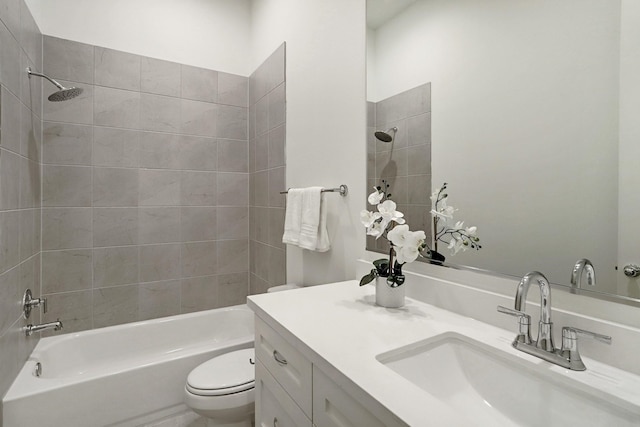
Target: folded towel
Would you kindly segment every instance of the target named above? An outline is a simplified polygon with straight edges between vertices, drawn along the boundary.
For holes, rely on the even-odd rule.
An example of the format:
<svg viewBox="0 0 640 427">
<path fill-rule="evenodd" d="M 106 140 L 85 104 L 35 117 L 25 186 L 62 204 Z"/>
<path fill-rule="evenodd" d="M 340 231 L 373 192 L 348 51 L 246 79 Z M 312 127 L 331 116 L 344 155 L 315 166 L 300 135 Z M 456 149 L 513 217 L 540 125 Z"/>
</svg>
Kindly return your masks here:
<svg viewBox="0 0 640 427">
<path fill-rule="evenodd" d="M 302 203 L 303 189 L 289 189 L 287 193 L 287 199 L 285 217 L 284 232 L 282 240 L 283 243 L 288 244 L 298 245 L 301 230 L 302 212 Z"/>
<path fill-rule="evenodd" d="M 299 246 L 304 249 L 315 250 L 317 246 L 318 241 L 320 217 L 322 188 L 320 187 L 311 187 L 303 189 L 302 204 L 302 218 L 299 241 Z"/>
<path fill-rule="evenodd" d="M 304 249 L 321 252 L 329 251 L 330 247 L 330 243 L 326 227 L 326 205 L 322 191 L 322 187 L 311 187 L 303 189 L 288 189 L 283 239 L 283 243 L 296 245 Z"/>
</svg>

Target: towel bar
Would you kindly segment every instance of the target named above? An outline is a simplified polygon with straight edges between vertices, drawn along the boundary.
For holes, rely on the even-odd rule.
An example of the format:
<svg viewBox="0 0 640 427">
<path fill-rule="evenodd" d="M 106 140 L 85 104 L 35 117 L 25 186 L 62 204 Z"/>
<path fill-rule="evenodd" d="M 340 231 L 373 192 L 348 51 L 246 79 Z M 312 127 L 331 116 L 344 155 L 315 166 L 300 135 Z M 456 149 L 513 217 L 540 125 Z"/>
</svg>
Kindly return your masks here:
<svg viewBox="0 0 640 427">
<path fill-rule="evenodd" d="M 348 193 L 348 186 L 343 184 L 336 188 L 334 188 L 322 189 L 321 192 L 339 192 L 341 196 L 345 197 Z M 289 190 L 285 190 L 287 191 L 281 191 L 280 194 L 287 194 Z"/>
</svg>

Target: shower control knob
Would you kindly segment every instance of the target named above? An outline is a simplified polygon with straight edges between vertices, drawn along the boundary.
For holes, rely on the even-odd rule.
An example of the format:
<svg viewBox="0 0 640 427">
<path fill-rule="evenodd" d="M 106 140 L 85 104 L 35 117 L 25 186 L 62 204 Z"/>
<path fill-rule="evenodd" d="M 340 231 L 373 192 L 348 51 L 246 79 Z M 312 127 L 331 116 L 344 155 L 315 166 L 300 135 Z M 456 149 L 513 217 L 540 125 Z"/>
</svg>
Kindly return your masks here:
<svg viewBox="0 0 640 427">
<path fill-rule="evenodd" d="M 633 278 L 640 276 L 640 266 L 633 264 L 629 264 L 624 266 L 623 273 L 624 271 L 625 276 Z"/>
</svg>

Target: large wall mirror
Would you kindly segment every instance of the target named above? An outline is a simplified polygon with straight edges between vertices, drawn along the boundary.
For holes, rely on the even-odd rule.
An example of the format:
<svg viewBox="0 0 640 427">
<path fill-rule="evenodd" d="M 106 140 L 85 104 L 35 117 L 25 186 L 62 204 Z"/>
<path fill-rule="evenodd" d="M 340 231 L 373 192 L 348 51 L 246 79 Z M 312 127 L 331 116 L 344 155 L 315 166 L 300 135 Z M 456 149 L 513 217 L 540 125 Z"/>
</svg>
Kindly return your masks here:
<svg viewBox="0 0 640 427">
<path fill-rule="evenodd" d="M 449 263 L 520 277 L 532 269 L 544 272 L 552 283 L 568 285 L 575 261 L 586 257 L 595 265 L 596 286 L 581 285 L 598 293 L 640 298 L 640 280 L 622 274 L 625 265 L 640 264 L 640 105 L 640 4 L 635 0 L 377 0 L 367 0 L 367 97 L 370 109 L 368 144 L 369 170 L 384 169 L 380 145 L 371 134 L 378 127 L 385 127 L 393 120 L 375 121 L 375 107 L 384 103 L 383 114 L 396 120 L 397 133 L 429 132 L 423 146 L 407 154 L 406 180 L 407 194 L 423 194 L 407 205 L 411 229 L 429 228 L 430 191 L 447 181 L 450 204 L 457 208 L 455 217 L 477 227 L 483 248 L 446 256 Z M 412 146 L 407 133 L 405 144 L 392 148 L 409 150 Z M 367 188 L 381 177 L 370 171 Z M 426 101 L 416 107 L 407 103 L 422 96 Z M 373 239 L 367 239 L 367 249 L 380 250 Z"/>
</svg>

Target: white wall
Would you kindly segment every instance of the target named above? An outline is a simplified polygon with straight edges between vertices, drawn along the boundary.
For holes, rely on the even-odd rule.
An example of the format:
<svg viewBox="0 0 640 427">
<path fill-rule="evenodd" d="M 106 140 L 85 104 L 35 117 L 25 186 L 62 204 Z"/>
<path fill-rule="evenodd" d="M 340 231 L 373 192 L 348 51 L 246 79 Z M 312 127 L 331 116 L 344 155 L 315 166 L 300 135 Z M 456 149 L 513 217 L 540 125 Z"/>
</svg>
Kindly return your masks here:
<svg viewBox="0 0 640 427">
<path fill-rule="evenodd" d="M 246 76 L 250 75 L 250 18 L 251 0 L 57 0 L 25 0 L 43 34 L 152 57 Z"/>
<path fill-rule="evenodd" d="M 638 49 L 638 40 L 640 40 L 640 3 L 635 0 L 622 0 L 621 53 L 620 104 L 619 188 L 619 247 L 618 260 L 619 264 L 618 281 L 618 292 L 636 298 L 640 298 L 640 278 L 627 278 L 623 273 L 623 265 L 628 264 L 640 265 L 640 254 L 638 248 L 638 236 L 640 236 L 640 224 L 638 212 L 640 212 L 640 175 L 638 165 L 640 157 L 640 79 L 640 49 Z"/>
<path fill-rule="evenodd" d="M 532 2 L 515 2 L 508 0 L 432 0 L 418 2 L 376 32 L 374 69 L 376 86 L 368 90 L 369 100 L 376 101 L 426 82 L 432 82 L 432 150 L 433 186 L 449 183 L 450 204 L 460 208 L 458 218 L 478 226 L 484 249 L 449 258 L 452 262 L 477 266 L 521 276 L 531 270 L 544 271 L 553 282 L 568 283 L 571 269 L 577 259 L 587 257 L 595 263 L 601 289 L 614 289 L 617 239 L 617 180 L 619 3 L 597 0 L 543 0 Z"/>
<path fill-rule="evenodd" d="M 253 68 L 262 62 L 282 41 L 286 41 L 287 145 L 286 150 L 287 172 L 286 181 L 288 187 L 300 187 L 316 185 L 330 187 L 347 184 L 351 192 L 345 199 L 336 194 L 327 194 L 328 208 L 328 228 L 333 247 L 328 253 L 314 253 L 289 246 L 287 250 L 287 276 L 289 281 L 307 284 L 325 283 L 355 277 L 355 259 L 364 253 L 364 230 L 359 221 L 359 211 L 364 208 L 365 192 L 365 137 L 366 115 L 365 92 L 365 0 L 255 0 L 252 14 L 253 32 Z"/>
</svg>

